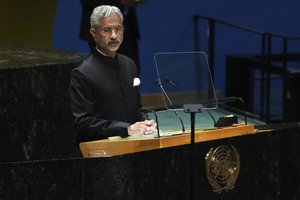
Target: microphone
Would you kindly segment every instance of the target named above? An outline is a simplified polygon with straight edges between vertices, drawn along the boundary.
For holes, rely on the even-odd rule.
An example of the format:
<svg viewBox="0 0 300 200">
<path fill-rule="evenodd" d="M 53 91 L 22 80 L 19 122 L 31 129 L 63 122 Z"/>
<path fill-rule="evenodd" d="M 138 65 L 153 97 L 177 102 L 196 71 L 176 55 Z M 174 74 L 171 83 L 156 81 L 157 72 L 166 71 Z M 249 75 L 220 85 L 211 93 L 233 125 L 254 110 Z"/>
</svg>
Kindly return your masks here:
<svg viewBox="0 0 300 200">
<path fill-rule="evenodd" d="M 215 100 L 219 103 L 225 103 L 239 101 L 242 103 L 242 107 L 244 120 L 246 125 L 247 125 L 247 120 L 246 113 L 245 104 L 242 98 L 238 97 L 226 97 L 218 99 Z M 205 101 L 199 102 L 205 104 L 213 103 L 216 101 L 214 100 L 209 100 Z M 215 120 L 214 121 L 215 123 Z"/>
<path fill-rule="evenodd" d="M 159 125 L 158 118 L 156 113 L 155 110 L 151 109 L 141 109 L 141 111 L 146 113 L 149 112 L 153 113 L 153 114 L 155 118 L 156 124 L 157 122 L 157 128 L 156 126 L 157 130 L 158 138 L 160 138 Z"/>
<path fill-rule="evenodd" d="M 166 97 L 167 100 L 171 106 L 173 105 L 171 101 L 163 87 L 160 80 L 158 79 L 155 80 L 157 84 L 161 89 L 161 90 Z M 175 115 L 176 115 L 179 120 L 181 124 L 183 134 L 184 132 L 185 134 L 185 127 L 182 119 L 176 110 L 174 110 Z"/>
<path fill-rule="evenodd" d="M 174 86 L 178 91 L 182 92 L 185 96 L 185 98 L 188 98 L 191 102 L 195 102 L 196 98 L 192 96 L 193 95 L 187 93 L 184 89 L 177 84 L 176 83 L 176 82 L 171 79 L 167 76 L 163 79 L 166 84 L 170 84 Z"/>
<path fill-rule="evenodd" d="M 186 96 L 187 97 L 193 102 L 194 102 L 194 99 L 191 98 L 189 94 L 187 94 L 185 90 L 176 84 L 175 81 L 174 81 L 167 76 L 163 79 L 165 83 L 173 85 L 176 89 L 184 93 Z M 216 120 L 215 119 L 211 113 L 210 111 L 206 110 L 206 111 L 212 119 L 214 123 L 215 124 L 216 124 Z"/>
<path fill-rule="evenodd" d="M 247 125 L 247 121 L 246 112 L 244 100 L 240 97 L 224 97 L 226 98 L 218 99 L 218 102 L 222 103 L 227 102 L 231 102 L 240 101 L 242 105 L 243 112 L 245 124 Z"/>
<path fill-rule="evenodd" d="M 217 99 L 216 101 L 219 103 L 231 102 L 240 101 L 242 104 L 244 120 L 246 125 L 247 125 L 247 120 L 246 115 L 245 104 L 242 98 L 238 97 L 224 97 L 226 98 Z M 163 79 L 165 83 L 170 84 L 177 88 L 180 91 L 186 94 L 186 92 L 171 79 L 168 77 L 166 77 Z M 215 100 L 205 100 L 198 103 L 205 104 L 214 104 L 215 102 Z M 215 124 L 216 122 L 216 121 L 214 117 L 212 115 L 208 110 L 206 110 L 214 122 Z M 189 97 L 188 93 L 187 96 Z"/>
<path fill-rule="evenodd" d="M 175 82 L 168 77 L 165 77 L 164 80 L 166 83 L 169 83 L 175 86 L 176 85 Z"/>
<path fill-rule="evenodd" d="M 246 126 L 247 124 L 247 120 L 246 113 L 245 104 L 243 99 L 239 97 L 234 97 L 234 96 L 232 97 L 227 97 L 221 98 L 216 100 L 218 103 L 225 103 L 239 101 L 242 103 L 243 115 Z M 215 102 L 215 100 L 208 100 L 206 101 L 199 102 L 202 103 L 207 104 Z"/>
</svg>

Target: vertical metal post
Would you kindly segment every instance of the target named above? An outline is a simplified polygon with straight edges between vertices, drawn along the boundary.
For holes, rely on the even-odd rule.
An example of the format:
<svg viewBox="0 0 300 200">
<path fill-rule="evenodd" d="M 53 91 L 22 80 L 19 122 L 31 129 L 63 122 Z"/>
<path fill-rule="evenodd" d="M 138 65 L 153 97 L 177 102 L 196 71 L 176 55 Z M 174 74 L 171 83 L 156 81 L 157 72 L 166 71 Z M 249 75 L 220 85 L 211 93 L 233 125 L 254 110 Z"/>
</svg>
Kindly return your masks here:
<svg viewBox="0 0 300 200">
<path fill-rule="evenodd" d="M 193 19 L 194 37 L 194 50 L 196 51 L 200 51 L 200 40 L 199 25 L 200 21 L 199 23 L 199 17 L 195 15 L 194 14 Z"/>
<path fill-rule="evenodd" d="M 272 35 L 268 33 L 267 39 L 268 38 L 267 44 L 268 42 L 267 57 L 267 69 L 266 92 L 266 98 L 265 102 L 266 106 L 266 122 L 269 122 L 270 120 L 270 102 L 271 86 L 270 81 L 271 83 L 271 74 L 270 70 L 271 60 L 272 42 Z"/>
<path fill-rule="evenodd" d="M 264 113 L 265 107 L 265 103 L 264 99 L 265 95 L 265 73 L 266 55 L 266 35 L 264 32 L 262 35 L 261 50 L 262 60 L 263 65 L 262 69 L 260 73 L 261 80 L 260 81 L 260 103 L 261 107 L 260 111 L 260 115 L 263 120 L 265 119 L 265 111 Z"/>
<path fill-rule="evenodd" d="M 212 79 L 214 82 L 214 61 L 215 45 L 215 21 L 213 20 L 209 20 L 209 27 L 208 38 L 209 44 L 208 48 L 209 56 L 208 60 L 209 60 L 210 71 L 211 73 Z"/>
<path fill-rule="evenodd" d="M 288 87 L 289 73 L 287 67 L 287 59 L 288 43 L 288 39 L 289 38 L 285 37 L 283 39 L 283 66 L 284 70 L 283 79 L 283 93 L 282 100 L 283 116 L 283 120 L 286 121 L 287 117 L 287 99 Z"/>
<path fill-rule="evenodd" d="M 194 168 L 195 163 L 194 158 L 195 160 L 195 112 L 191 112 L 190 115 L 191 113 L 191 131 L 190 136 L 191 136 L 190 153 L 190 185 L 190 199 L 193 200 L 194 200 L 195 192 L 195 183 L 194 172 L 195 166 Z"/>
</svg>

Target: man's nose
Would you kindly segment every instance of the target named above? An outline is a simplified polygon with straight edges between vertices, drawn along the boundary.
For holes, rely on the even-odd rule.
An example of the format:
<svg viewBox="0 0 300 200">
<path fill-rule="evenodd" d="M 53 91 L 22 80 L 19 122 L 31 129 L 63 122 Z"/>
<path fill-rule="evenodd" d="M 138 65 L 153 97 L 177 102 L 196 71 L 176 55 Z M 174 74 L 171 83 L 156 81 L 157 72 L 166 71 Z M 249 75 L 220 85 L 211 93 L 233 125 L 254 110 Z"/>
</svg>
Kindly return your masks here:
<svg viewBox="0 0 300 200">
<path fill-rule="evenodd" d="M 114 28 L 113 30 L 112 28 L 110 37 L 113 38 L 117 38 L 116 30 Z"/>
</svg>

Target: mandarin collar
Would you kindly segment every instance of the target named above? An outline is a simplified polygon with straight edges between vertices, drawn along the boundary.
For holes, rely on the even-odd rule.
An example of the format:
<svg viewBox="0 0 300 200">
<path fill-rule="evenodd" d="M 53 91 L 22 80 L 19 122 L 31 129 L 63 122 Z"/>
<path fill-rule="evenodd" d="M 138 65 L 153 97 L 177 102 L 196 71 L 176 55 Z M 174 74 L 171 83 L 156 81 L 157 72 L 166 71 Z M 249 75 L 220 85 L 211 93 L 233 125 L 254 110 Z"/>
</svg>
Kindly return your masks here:
<svg viewBox="0 0 300 200">
<path fill-rule="evenodd" d="M 106 63 L 111 64 L 115 66 L 117 66 L 118 60 L 118 54 L 116 54 L 116 56 L 114 58 L 102 55 L 100 52 L 95 49 L 94 49 L 92 53 L 95 57 L 101 60 L 104 60 Z"/>
</svg>

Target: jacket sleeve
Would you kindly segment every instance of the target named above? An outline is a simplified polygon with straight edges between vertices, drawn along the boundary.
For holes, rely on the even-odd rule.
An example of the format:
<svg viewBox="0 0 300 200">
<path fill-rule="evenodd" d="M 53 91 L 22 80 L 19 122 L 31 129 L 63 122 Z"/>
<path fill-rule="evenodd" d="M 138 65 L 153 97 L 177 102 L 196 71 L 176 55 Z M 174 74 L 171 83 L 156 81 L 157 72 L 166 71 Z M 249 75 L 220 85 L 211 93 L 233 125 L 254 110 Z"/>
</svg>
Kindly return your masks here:
<svg viewBox="0 0 300 200">
<path fill-rule="evenodd" d="M 88 141 L 92 140 L 103 139 L 107 138 L 111 136 L 119 136 L 124 137 L 128 136 L 127 128 L 130 124 L 125 122 L 103 119 L 98 117 L 94 110 L 94 105 L 95 99 L 94 99 L 92 86 L 88 79 L 76 68 L 71 71 L 70 86 L 70 92 L 71 108 L 72 114 L 74 118 L 74 122 L 77 133 L 78 142 Z"/>
</svg>

